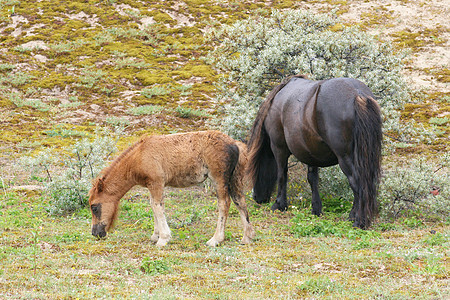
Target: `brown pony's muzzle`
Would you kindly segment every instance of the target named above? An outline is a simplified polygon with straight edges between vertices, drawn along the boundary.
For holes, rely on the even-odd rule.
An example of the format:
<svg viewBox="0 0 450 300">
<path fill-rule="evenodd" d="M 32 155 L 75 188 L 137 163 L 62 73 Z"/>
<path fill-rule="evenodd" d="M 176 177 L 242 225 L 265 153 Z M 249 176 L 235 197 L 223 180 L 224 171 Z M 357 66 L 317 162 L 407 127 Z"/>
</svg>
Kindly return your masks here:
<svg viewBox="0 0 450 300">
<path fill-rule="evenodd" d="M 98 223 L 92 226 L 92 235 L 98 238 L 104 238 L 106 235 L 106 224 L 102 223 Z"/>
</svg>

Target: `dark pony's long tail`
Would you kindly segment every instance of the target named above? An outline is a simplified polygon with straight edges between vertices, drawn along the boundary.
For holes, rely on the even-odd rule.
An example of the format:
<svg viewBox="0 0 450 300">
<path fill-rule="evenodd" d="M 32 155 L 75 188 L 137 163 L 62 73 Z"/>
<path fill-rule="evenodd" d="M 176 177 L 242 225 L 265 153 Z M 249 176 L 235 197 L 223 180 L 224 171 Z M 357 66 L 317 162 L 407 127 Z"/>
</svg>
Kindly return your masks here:
<svg viewBox="0 0 450 300">
<path fill-rule="evenodd" d="M 270 201 L 270 197 L 273 192 L 277 178 L 277 167 L 273 152 L 272 151 L 270 145 L 270 139 L 264 127 L 264 123 L 275 96 L 293 77 L 305 77 L 301 75 L 296 75 L 287 78 L 270 92 L 263 103 L 262 103 L 255 119 L 255 121 L 250 132 L 250 137 L 248 142 L 249 156 L 248 173 L 253 185 L 253 197 L 257 203 L 266 203 Z"/>
<path fill-rule="evenodd" d="M 382 119 L 379 105 L 373 98 L 360 95 L 355 98 L 355 118 L 353 135 L 354 143 L 354 162 L 360 187 L 359 192 L 359 197 L 360 201 L 358 214 L 361 227 L 366 228 L 370 226 L 371 222 L 378 212 L 378 207 L 376 199 L 381 173 L 381 158 L 382 136 Z"/>
</svg>

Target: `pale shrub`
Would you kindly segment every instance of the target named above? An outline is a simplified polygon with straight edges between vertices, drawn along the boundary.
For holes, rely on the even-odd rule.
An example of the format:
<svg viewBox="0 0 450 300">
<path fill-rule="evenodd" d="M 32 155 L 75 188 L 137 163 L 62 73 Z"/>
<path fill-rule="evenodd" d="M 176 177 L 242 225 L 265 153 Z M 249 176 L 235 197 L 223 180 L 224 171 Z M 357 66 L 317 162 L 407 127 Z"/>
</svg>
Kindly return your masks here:
<svg viewBox="0 0 450 300">
<path fill-rule="evenodd" d="M 380 187 L 379 199 L 381 208 L 380 213 L 381 217 L 391 219 L 395 219 L 406 215 L 412 212 L 429 219 L 438 218 L 449 218 L 450 214 L 450 154 L 448 153 L 441 158 L 440 165 L 432 164 L 424 159 L 420 159 L 412 160 L 408 166 L 397 166 L 385 171 L 382 180 Z"/>
<path fill-rule="evenodd" d="M 403 66 L 402 61 L 405 57 L 404 53 L 396 54 L 390 44 L 377 41 L 371 36 L 361 31 L 356 27 L 343 26 L 338 19 L 327 14 L 316 14 L 300 10 L 274 10 L 269 14 L 261 11 L 257 15 L 230 25 L 222 25 L 219 29 L 211 30 L 208 36 L 210 41 L 218 41 L 216 48 L 209 55 L 209 60 L 224 76 L 219 88 L 218 100 L 227 103 L 224 107 L 225 116 L 221 125 L 224 130 L 236 138 L 244 139 L 247 135 L 258 108 L 268 91 L 288 76 L 296 74 L 307 74 L 311 80 L 319 80 L 335 77 L 349 77 L 356 78 L 364 82 L 371 88 L 382 108 L 384 119 L 384 130 L 394 132 L 403 139 L 410 141 L 430 138 L 417 133 L 424 131 L 423 127 L 416 129 L 418 125 L 410 122 L 401 125 L 399 121 L 400 115 L 399 110 L 406 103 L 411 101 L 407 85 L 401 74 Z"/>
<path fill-rule="evenodd" d="M 58 151 L 54 149 L 47 149 L 32 157 L 25 157 L 22 162 L 25 166 L 33 168 L 35 172 L 43 172 L 46 177 L 44 184 L 46 192 L 50 195 L 51 201 L 48 210 L 51 214 L 60 215 L 71 213 L 87 205 L 88 196 L 88 192 L 91 187 L 93 180 L 105 166 L 109 157 L 117 150 L 116 145 L 116 140 L 111 132 L 107 131 L 97 131 L 93 140 L 87 137 L 83 138 L 72 146 L 66 147 Z"/>
</svg>

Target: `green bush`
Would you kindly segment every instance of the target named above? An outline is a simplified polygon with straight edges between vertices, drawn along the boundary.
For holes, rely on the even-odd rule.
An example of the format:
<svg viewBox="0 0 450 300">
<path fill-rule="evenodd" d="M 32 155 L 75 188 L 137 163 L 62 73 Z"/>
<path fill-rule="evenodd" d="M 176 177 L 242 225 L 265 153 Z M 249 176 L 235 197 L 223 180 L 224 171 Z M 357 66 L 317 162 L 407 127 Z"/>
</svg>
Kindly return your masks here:
<svg viewBox="0 0 450 300">
<path fill-rule="evenodd" d="M 170 271 L 170 267 L 165 261 L 161 260 L 154 260 L 151 258 L 145 257 L 143 260 L 140 268 L 142 272 L 143 272 L 150 275 L 156 275 L 165 274 L 169 272 Z"/>
<path fill-rule="evenodd" d="M 27 157 L 23 159 L 23 164 L 34 169 L 34 171 L 45 172 L 47 180 L 44 182 L 45 188 L 51 198 L 51 202 L 48 210 L 51 214 L 60 215 L 71 213 L 87 205 L 88 196 L 88 192 L 91 187 L 91 182 L 105 166 L 108 158 L 117 150 L 116 146 L 116 142 L 111 132 L 104 131 L 102 132 L 96 132 L 96 138 L 92 140 L 88 137 L 83 138 L 72 146 L 68 147 L 59 151 L 52 149 L 47 149 L 39 153 L 33 157 Z"/>
<path fill-rule="evenodd" d="M 414 140 L 418 136 L 424 138 L 423 127 L 416 130 L 411 122 L 405 125 L 399 123 L 400 115 L 399 111 L 411 98 L 408 92 L 408 87 L 401 73 L 404 54 L 395 54 L 389 43 L 382 43 L 357 28 L 342 25 L 338 19 L 329 14 L 319 14 L 301 10 L 274 10 L 270 14 L 262 11 L 249 18 L 230 25 L 223 25 L 218 29 L 213 30 L 208 34 L 209 42 L 214 41 L 218 43 L 207 59 L 222 73 L 226 74 L 219 86 L 218 100 L 229 103 L 224 108 L 225 117 L 222 123 L 223 129 L 235 138 L 245 138 L 252 124 L 259 105 L 268 91 L 288 76 L 296 74 L 307 74 L 311 80 L 319 80 L 335 77 L 348 77 L 360 79 L 370 87 L 378 99 L 384 116 L 384 130 L 396 132 L 403 139 Z"/>
<path fill-rule="evenodd" d="M 352 222 L 348 221 L 332 220 L 325 217 L 318 217 L 312 214 L 309 209 L 298 209 L 294 206 L 292 211 L 294 216 L 291 220 L 291 232 L 297 237 L 304 237 L 308 236 L 312 237 L 317 236 L 336 236 L 345 237 L 351 239 L 360 238 L 364 237 L 369 238 L 378 236 L 378 233 L 372 231 L 359 229 L 352 226 Z"/>
</svg>

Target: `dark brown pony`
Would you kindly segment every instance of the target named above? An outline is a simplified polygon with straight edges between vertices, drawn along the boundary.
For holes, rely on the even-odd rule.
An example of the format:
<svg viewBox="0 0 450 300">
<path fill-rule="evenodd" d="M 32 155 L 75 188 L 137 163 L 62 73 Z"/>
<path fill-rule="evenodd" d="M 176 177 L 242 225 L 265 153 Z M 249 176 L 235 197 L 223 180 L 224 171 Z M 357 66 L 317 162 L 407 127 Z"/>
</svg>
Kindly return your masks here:
<svg viewBox="0 0 450 300">
<path fill-rule="evenodd" d="M 249 170 L 254 186 L 254 198 L 259 203 L 268 202 L 277 181 L 278 187 L 277 197 L 272 209 L 286 210 L 288 205 L 286 195 L 288 157 L 292 154 L 299 160 L 309 166 L 307 178 L 312 190 L 312 212 L 316 215 L 322 214 L 322 205 L 318 190 L 318 167 L 326 167 L 338 164 L 348 179 L 354 194 L 353 206 L 349 218 L 354 221 L 354 226 L 365 228 L 369 226 L 377 210 L 376 197 L 381 165 L 382 123 L 380 109 L 370 89 L 360 81 L 348 78 L 337 78 L 321 81 L 312 81 L 300 76 L 293 76 L 274 88 L 261 106 L 254 123 L 249 141 Z"/>
<path fill-rule="evenodd" d="M 140 185 L 148 188 L 151 194 L 151 205 L 154 217 L 154 232 L 151 239 L 158 246 L 165 246 L 170 239 L 171 235 L 164 212 L 163 192 L 164 186 L 181 187 L 186 187 L 203 182 L 208 176 L 215 183 L 218 199 L 219 216 L 216 230 L 214 235 L 206 244 L 214 247 L 224 240 L 224 230 L 230 206 L 230 197 L 238 208 L 244 229 L 243 243 L 249 243 L 254 236 L 253 228 L 249 220 L 244 194 L 247 159 L 247 149 L 245 144 L 236 141 L 224 134 L 217 131 L 204 131 L 180 134 L 147 136 L 126 150 L 107 168 L 102 171 L 102 175 L 98 178 L 89 193 L 89 203 L 92 213 L 92 234 L 97 237 L 105 237 L 117 216 L 119 202 L 126 192 L 136 185 Z"/>
</svg>

